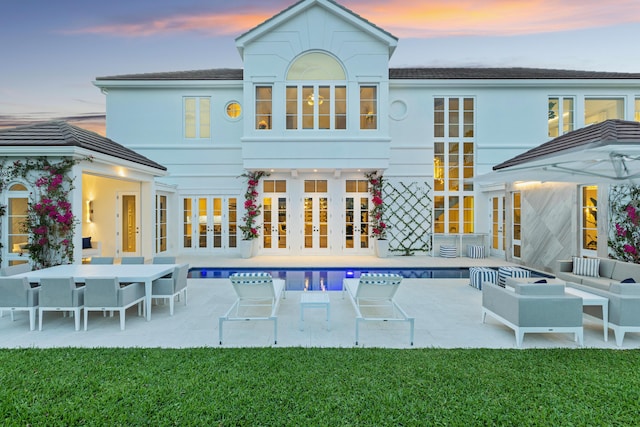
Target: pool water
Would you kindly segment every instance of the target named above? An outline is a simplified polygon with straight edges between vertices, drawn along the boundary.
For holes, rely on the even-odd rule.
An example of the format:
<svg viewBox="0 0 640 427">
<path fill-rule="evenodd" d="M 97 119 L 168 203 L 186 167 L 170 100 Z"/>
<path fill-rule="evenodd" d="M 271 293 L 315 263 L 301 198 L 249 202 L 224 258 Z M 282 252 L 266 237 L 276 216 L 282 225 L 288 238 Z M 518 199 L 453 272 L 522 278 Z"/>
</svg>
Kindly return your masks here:
<svg viewBox="0 0 640 427">
<path fill-rule="evenodd" d="M 392 273 L 399 274 L 406 278 L 443 278 L 447 279 L 458 278 L 469 278 L 469 269 L 465 267 L 440 267 L 396 269 L 390 268 L 345 268 L 341 267 L 331 268 L 278 267 L 270 268 L 191 268 L 189 272 L 189 278 L 206 278 L 221 279 L 228 278 L 231 274 L 241 272 L 268 272 L 275 278 L 285 279 L 286 290 L 320 290 L 337 291 L 342 290 L 342 282 L 344 278 L 359 278 L 362 273 Z M 531 271 L 532 276 L 539 276 L 537 272 Z"/>
</svg>

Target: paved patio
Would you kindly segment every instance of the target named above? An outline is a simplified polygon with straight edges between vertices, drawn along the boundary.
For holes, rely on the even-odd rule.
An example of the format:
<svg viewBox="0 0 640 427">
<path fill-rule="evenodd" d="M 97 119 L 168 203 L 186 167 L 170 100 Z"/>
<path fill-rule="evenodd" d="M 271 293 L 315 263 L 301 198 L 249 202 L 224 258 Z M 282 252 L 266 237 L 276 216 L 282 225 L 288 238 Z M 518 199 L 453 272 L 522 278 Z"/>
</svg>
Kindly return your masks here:
<svg viewBox="0 0 640 427">
<path fill-rule="evenodd" d="M 177 301 L 174 316 L 169 316 L 169 305 L 153 305 L 151 322 L 137 316 L 136 308 L 128 309 L 125 332 L 120 330 L 117 313 L 113 319 L 94 312 L 90 316 L 88 331 L 75 331 L 72 318 L 63 318 L 59 313 L 45 313 L 43 331 L 29 331 L 27 312 L 16 313 L 16 321 L 12 322 L 7 312 L 0 320 L 0 348 L 37 347 L 157 347 L 174 348 L 218 346 L 218 317 L 226 312 L 234 300 L 234 293 L 227 279 L 189 279 L 188 306 Z M 468 279 L 405 279 L 397 295 L 398 301 L 408 313 L 416 318 L 414 348 L 436 347 L 441 348 L 516 348 L 514 332 L 488 316 L 486 324 L 481 323 L 481 292 L 468 285 Z M 331 309 L 331 329 L 327 332 L 324 309 L 305 309 L 305 329 L 300 331 L 300 291 L 289 291 L 280 306 L 278 329 L 278 347 L 354 347 L 355 328 L 354 311 L 348 298 L 342 299 L 342 292 L 330 291 Z M 237 267 L 323 266 L 342 267 L 462 267 L 478 265 L 496 266 L 508 264 L 496 258 L 477 260 L 465 258 L 445 259 L 426 256 L 380 258 L 371 257 L 256 257 L 248 260 L 224 258 L 183 258 L 179 262 L 189 262 L 192 267 L 216 266 Z M 223 347 L 273 346 L 273 322 L 225 322 Z M 407 324 L 374 322 L 361 325 L 359 347 L 410 348 Z M 571 334 L 525 334 L 523 348 L 579 348 Z M 617 349 L 611 330 L 608 343 L 604 341 L 600 320 L 584 316 L 584 347 Z M 640 348 L 640 334 L 626 334 L 622 349 Z"/>
</svg>

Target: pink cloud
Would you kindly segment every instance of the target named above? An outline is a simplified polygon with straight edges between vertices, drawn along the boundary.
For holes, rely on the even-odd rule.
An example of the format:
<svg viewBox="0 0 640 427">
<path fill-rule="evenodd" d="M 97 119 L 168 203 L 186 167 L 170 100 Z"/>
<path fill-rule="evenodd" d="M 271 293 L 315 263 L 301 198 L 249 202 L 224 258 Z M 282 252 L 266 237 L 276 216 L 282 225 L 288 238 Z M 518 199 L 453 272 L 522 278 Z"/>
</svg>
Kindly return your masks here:
<svg viewBox="0 0 640 427">
<path fill-rule="evenodd" d="M 521 1 L 509 0 L 431 0 L 427 3 L 423 0 L 343 0 L 342 4 L 364 18 L 399 37 L 435 37 L 465 35 L 481 35 L 494 36 L 531 34 L 602 27 L 627 23 L 640 22 L 640 3 L 636 0 L 594 0 L 572 1 L 542 0 Z M 170 33 L 195 31 L 213 35 L 239 35 L 281 11 L 265 2 L 262 9 L 193 15 L 179 15 L 145 21 L 90 27 L 68 31 L 68 33 L 82 33 L 116 35 L 130 37 L 141 37 Z"/>
</svg>

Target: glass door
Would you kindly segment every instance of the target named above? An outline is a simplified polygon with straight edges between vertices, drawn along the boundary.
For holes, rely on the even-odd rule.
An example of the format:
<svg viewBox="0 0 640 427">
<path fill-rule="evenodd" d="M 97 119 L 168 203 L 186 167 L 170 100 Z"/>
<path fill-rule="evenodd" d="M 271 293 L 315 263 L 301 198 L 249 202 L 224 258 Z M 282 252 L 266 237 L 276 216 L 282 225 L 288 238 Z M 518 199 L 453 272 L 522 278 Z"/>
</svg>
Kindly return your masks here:
<svg viewBox="0 0 640 427">
<path fill-rule="evenodd" d="M 119 241 L 117 253 L 118 257 L 131 256 L 136 256 L 140 255 L 140 235 L 139 212 L 139 200 L 138 193 L 130 193 L 119 193 L 117 197 L 120 199 L 119 210 L 117 217 L 119 223 L 117 229 L 117 240 Z"/>
<path fill-rule="evenodd" d="M 263 179 L 263 230 L 262 237 L 263 249 L 266 251 L 272 251 L 288 249 L 289 242 L 288 240 L 287 219 L 288 217 L 287 180 L 275 180 Z"/>
<path fill-rule="evenodd" d="M 202 197 L 184 197 L 183 202 L 183 248 L 190 249 L 208 251 L 232 248 L 237 248 L 237 197 L 218 197 L 204 196 Z"/>
<path fill-rule="evenodd" d="M 303 214 L 304 227 L 303 250 L 307 253 L 326 253 L 329 249 L 329 200 L 327 192 L 327 180 L 305 180 L 305 192 Z"/>
<path fill-rule="evenodd" d="M 2 259 L 6 261 L 7 266 L 29 262 L 29 255 L 26 247 L 28 244 L 28 235 L 24 229 L 24 225 L 27 220 L 29 193 L 27 187 L 17 182 L 9 187 L 6 209 L 7 219 L 6 226 L 3 224 L 2 234 L 7 236 L 7 247 L 3 251 L 3 255 Z"/>
<path fill-rule="evenodd" d="M 490 252 L 492 256 L 505 257 L 505 245 L 506 247 L 505 230 L 506 219 L 505 210 L 505 196 L 490 197 L 490 223 L 491 225 Z"/>
<path fill-rule="evenodd" d="M 365 180 L 346 180 L 346 188 L 344 212 L 344 246 L 345 252 L 350 254 L 370 252 L 371 243 L 369 233 L 369 214 L 370 204 L 368 190 L 368 182 Z"/>
</svg>

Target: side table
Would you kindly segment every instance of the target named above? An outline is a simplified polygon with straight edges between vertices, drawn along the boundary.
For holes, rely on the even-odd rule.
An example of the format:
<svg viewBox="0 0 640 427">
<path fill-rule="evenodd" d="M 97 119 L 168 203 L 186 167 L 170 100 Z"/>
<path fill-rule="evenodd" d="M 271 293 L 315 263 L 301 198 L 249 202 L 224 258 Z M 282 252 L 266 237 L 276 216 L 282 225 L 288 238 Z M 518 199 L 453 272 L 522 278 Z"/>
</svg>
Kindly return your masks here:
<svg viewBox="0 0 640 427">
<path fill-rule="evenodd" d="M 327 330 L 330 330 L 330 300 L 328 292 L 320 291 L 312 291 L 308 292 L 303 292 L 300 299 L 300 330 L 304 330 L 304 310 L 307 308 L 325 308 L 326 312 Z"/>
</svg>

